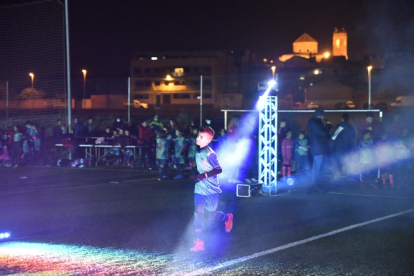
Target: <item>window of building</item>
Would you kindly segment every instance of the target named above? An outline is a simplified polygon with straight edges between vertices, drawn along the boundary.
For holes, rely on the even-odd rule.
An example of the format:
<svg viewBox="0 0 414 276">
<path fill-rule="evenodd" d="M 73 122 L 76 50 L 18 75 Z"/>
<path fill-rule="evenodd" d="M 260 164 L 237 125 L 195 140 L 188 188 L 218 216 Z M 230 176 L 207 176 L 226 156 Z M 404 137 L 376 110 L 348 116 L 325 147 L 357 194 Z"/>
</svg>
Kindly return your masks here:
<svg viewBox="0 0 414 276">
<path fill-rule="evenodd" d="M 212 94 L 210 93 L 203 93 L 203 98 L 207 99 L 211 99 L 212 98 Z"/>
<path fill-rule="evenodd" d="M 156 86 L 160 86 L 160 81 L 154 81 L 154 85 Z"/>
<path fill-rule="evenodd" d="M 194 73 L 198 73 L 200 69 L 198 68 L 200 67 L 194 67 L 193 70 Z"/>
<path fill-rule="evenodd" d="M 135 74 L 137 74 L 141 73 L 141 68 L 135 68 L 133 69 Z"/>
<path fill-rule="evenodd" d="M 194 81 L 191 83 L 195 86 L 199 86 L 200 85 L 200 81 Z"/>
<path fill-rule="evenodd" d="M 136 87 L 142 87 L 143 86 L 143 82 L 141 81 L 136 81 L 135 84 Z"/>
<path fill-rule="evenodd" d="M 144 72 L 146 73 L 150 73 L 151 72 L 151 68 L 145 68 Z"/>
<path fill-rule="evenodd" d="M 336 43 L 335 41 L 336 45 L 336 47 L 339 48 L 340 46 L 340 39 L 336 39 Z"/>
<path fill-rule="evenodd" d="M 177 73 L 184 73 L 184 68 L 174 68 L 174 72 Z"/>
<path fill-rule="evenodd" d="M 186 73 L 190 73 L 191 72 L 191 68 L 189 67 L 184 67 L 184 72 Z"/>
<path fill-rule="evenodd" d="M 203 72 L 206 73 L 210 73 L 211 71 L 211 67 L 203 67 Z"/>
<path fill-rule="evenodd" d="M 164 85 L 169 85 L 170 82 L 166 81 L 164 81 Z"/>
<path fill-rule="evenodd" d="M 154 73 L 160 73 L 160 68 L 155 68 L 154 71 Z"/>
<path fill-rule="evenodd" d="M 180 81 L 176 80 L 178 81 L 174 81 L 174 85 L 185 85 L 186 84 L 185 81 Z"/>
<path fill-rule="evenodd" d="M 186 93 L 181 93 L 179 94 L 173 94 L 173 98 L 176 99 L 190 99 L 190 94 Z"/>
<path fill-rule="evenodd" d="M 145 81 L 144 84 L 144 86 L 149 87 L 151 86 L 151 81 Z"/>
<path fill-rule="evenodd" d="M 136 94 L 138 95 L 134 95 L 134 99 L 140 100 L 141 99 L 149 99 L 149 94 Z"/>
</svg>

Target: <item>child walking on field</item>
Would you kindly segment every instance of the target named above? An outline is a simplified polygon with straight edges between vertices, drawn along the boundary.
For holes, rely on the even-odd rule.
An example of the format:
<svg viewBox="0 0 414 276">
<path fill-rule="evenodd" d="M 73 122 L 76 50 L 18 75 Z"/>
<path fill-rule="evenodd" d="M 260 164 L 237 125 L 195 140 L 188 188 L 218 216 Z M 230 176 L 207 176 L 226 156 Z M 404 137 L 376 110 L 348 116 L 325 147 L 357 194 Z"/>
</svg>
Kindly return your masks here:
<svg viewBox="0 0 414 276">
<path fill-rule="evenodd" d="M 195 183 L 194 198 L 195 211 L 194 213 L 195 219 L 194 226 L 195 224 L 196 239 L 195 244 L 190 250 L 194 252 L 205 250 L 204 243 L 204 229 L 203 222 L 204 210 L 209 211 L 211 216 L 217 220 L 224 222 L 226 232 L 231 232 L 233 225 L 233 214 L 231 213 L 226 214 L 220 211 L 217 211 L 219 200 L 219 194 L 222 192 L 219 185 L 217 175 L 221 173 L 222 169 L 218 161 L 216 153 L 209 147 L 209 144 L 212 140 L 214 136 L 214 130 L 209 127 L 203 127 L 200 130 L 196 140 L 197 145 L 200 146 L 200 150 L 196 154 L 196 162 L 198 174 L 194 174 L 193 179 Z"/>
</svg>

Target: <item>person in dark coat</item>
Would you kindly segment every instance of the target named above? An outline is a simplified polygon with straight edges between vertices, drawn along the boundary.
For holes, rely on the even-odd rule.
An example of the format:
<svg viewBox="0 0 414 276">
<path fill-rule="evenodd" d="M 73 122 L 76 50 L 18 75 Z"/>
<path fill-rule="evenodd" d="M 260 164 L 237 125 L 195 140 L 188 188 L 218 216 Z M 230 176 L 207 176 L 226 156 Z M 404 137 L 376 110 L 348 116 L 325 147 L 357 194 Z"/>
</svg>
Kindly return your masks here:
<svg viewBox="0 0 414 276">
<path fill-rule="evenodd" d="M 82 123 L 80 121 L 78 117 L 77 116 L 74 120 L 74 133 L 75 137 L 83 137 L 84 135 L 84 127 Z"/>
<path fill-rule="evenodd" d="M 332 124 L 328 121 L 326 121 L 326 125 L 324 127 L 324 111 L 320 109 L 316 109 L 313 117 L 308 121 L 307 126 L 309 134 L 311 155 L 313 155 L 313 162 L 312 173 L 313 187 L 318 190 L 321 190 L 322 184 L 321 177 L 324 159 L 325 159 L 329 152 L 329 145 L 330 137 L 329 132 Z"/>
<path fill-rule="evenodd" d="M 342 168 L 344 163 L 344 158 L 354 150 L 354 143 L 356 134 L 354 128 L 348 123 L 349 119 L 349 115 L 345 113 L 342 116 L 342 122 L 336 126 L 332 139 L 334 141 L 332 149 L 335 161 L 338 167 L 340 175 L 343 175 L 343 171 Z"/>
</svg>

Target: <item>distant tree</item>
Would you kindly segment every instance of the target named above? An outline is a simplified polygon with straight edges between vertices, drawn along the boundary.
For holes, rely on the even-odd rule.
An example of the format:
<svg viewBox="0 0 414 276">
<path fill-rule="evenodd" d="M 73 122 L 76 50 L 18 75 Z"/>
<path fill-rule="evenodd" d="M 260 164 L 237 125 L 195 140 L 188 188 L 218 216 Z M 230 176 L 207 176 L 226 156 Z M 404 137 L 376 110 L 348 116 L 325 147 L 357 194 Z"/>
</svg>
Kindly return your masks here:
<svg viewBox="0 0 414 276">
<path fill-rule="evenodd" d="M 38 90 L 35 88 L 27 87 L 29 88 L 26 88 L 20 93 L 19 98 L 24 100 L 29 99 L 35 99 L 44 98 L 45 96 L 45 92 L 42 90 Z"/>
</svg>

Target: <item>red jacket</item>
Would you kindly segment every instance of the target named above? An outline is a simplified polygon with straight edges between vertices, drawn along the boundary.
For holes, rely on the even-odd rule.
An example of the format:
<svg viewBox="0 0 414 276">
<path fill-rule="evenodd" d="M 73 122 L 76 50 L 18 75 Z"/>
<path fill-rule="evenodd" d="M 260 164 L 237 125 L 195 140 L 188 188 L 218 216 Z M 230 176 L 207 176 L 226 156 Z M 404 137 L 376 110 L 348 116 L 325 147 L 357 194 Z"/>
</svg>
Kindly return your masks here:
<svg viewBox="0 0 414 276">
<path fill-rule="evenodd" d="M 143 127 L 142 125 L 139 129 L 139 133 L 138 144 L 142 145 L 145 144 L 149 144 L 151 140 L 151 130 L 149 126 Z"/>
<path fill-rule="evenodd" d="M 285 138 L 286 139 L 283 139 L 281 147 L 282 149 L 283 163 L 281 164 L 286 165 L 291 165 L 292 161 L 293 151 L 293 139 L 289 139 Z"/>
</svg>

